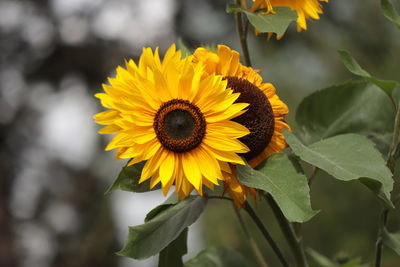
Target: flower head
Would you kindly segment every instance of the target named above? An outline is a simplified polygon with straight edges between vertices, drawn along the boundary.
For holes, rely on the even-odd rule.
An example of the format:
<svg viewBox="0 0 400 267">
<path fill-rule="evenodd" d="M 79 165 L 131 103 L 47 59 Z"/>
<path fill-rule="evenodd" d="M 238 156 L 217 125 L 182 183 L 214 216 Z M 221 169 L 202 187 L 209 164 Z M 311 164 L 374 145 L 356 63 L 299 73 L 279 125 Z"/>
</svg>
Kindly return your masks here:
<svg viewBox="0 0 400 267">
<path fill-rule="evenodd" d="M 116 77 L 109 80 L 110 85 L 103 85 L 105 93 L 96 94 L 103 106 L 110 110 L 95 115 L 96 122 L 106 126 L 98 132 L 102 134 L 116 134 L 105 150 L 116 149 L 117 159 L 130 159 L 129 165 L 146 160 L 139 182 L 150 179 L 151 189 L 160 182 L 165 195 L 173 184 L 180 199 L 184 198 L 195 188 L 201 196 L 203 185 L 211 188 L 224 178 L 222 171 L 229 163 L 244 164 L 243 159 L 236 153 L 247 153 L 250 149 L 237 139 L 249 134 L 249 130 L 244 126 L 231 120 L 246 112 L 247 103 L 235 103 L 240 94 L 226 87 L 228 82 L 220 75 L 207 75 L 204 64 L 193 64 L 191 56 L 181 60 L 181 53 L 172 45 L 161 61 L 157 49 L 153 52 L 150 48 L 144 48 L 138 64 L 131 60 L 126 63 L 126 68 L 118 67 Z"/>
<path fill-rule="evenodd" d="M 322 6 L 320 2 L 327 2 L 330 0 L 253 0 L 253 4 L 249 10 L 252 12 L 263 9 L 266 9 L 266 13 L 274 13 L 274 7 L 288 7 L 293 10 L 296 11 L 298 16 L 297 21 L 297 30 L 299 31 L 307 29 L 307 25 L 306 20 L 310 18 L 319 20 L 319 14 L 323 14 Z M 247 9 L 245 0 L 243 0 L 242 3 L 243 7 Z"/>
<path fill-rule="evenodd" d="M 212 52 L 204 48 L 198 48 L 194 54 L 194 61 L 201 65 L 204 64 L 207 75 L 221 75 L 228 83 L 228 88 L 233 89 L 234 92 L 240 93 L 240 97 L 236 101 L 236 103 L 249 103 L 248 111 L 245 113 L 233 119 L 246 127 L 250 130 L 250 134 L 238 139 L 248 146 L 250 150 L 241 154 L 253 168 L 258 165 L 273 153 L 280 152 L 287 146 L 282 131 L 290 128 L 285 121 L 285 116 L 288 112 L 288 108 L 277 96 L 275 87 L 270 83 L 264 83 L 262 78 L 257 71 L 249 67 L 242 65 L 239 61 L 239 53 L 223 45 L 219 45 L 217 53 Z M 238 182 L 234 165 L 230 164 L 228 168 L 223 169 L 225 184 L 230 192 L 236 203 L 239 207 L 246 200 L 246 196 L 248 192 L 255 196 L 255 189 L 243 186 Z"/>
</svg>

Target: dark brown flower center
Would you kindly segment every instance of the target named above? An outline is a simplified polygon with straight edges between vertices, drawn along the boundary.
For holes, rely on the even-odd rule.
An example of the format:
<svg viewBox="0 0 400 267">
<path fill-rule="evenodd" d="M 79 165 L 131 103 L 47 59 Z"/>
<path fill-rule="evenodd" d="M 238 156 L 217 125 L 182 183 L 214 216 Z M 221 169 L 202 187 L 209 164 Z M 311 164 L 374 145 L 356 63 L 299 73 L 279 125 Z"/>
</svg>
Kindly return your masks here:
<svg viewBox="0 0 400 267">
<path fill-rule="evenodd" d="M 258 87 L 246 80 L 229 76 L 225 77 L 228 81 L 228 87 L 234 90 L 234 92 L 241 93 L 235 103 L 249 103 L 248 111 L 232 120 L 235 121 L 247 127 L 251 133 L 239 139 L 241 141 L 249 147 L 250 151 L 244 154 L 243 155 L 246 160 L 251 160 L 263 151 L 267 147 L 270 142 L 274 132 L 274 114 L 270 102 L 266 96 Z"/>
<path fill-rule="evenodd" d="M 164 147 L 174 152 L 181 153 L 189 151 L 197 147 L 201 142 L 205 134 L 206 126 L 206 122 L 203 115 L 198 107 L 186 100 L 174 99 L 165 103 L 160 107 L 155 116 L 153 125 L 158 139 Z"/>
</svg>

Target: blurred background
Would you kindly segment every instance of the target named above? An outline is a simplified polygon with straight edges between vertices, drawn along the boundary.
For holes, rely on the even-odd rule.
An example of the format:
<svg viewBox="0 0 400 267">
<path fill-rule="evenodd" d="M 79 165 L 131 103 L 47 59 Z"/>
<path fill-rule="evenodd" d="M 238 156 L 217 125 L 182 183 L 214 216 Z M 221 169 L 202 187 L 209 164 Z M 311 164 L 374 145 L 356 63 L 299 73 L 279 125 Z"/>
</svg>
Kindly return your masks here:
<svg viewBox="0 0 400 267">
<path fill-rule="evenodd" d="M 160 191 L 138 194 L 116 191 L 108 195 L 103 194 L 126 162 L 115 161 L 113 152 L 102 151 L 109 139 L 96 133 L 99 128 L 91 117 L 102 109 L 93 95 L 101 90 L 101 86 L 127 58 L 137 59 L 143 46 L 159 47 L 162 52 L 180 39 L 190 48 L 222 43 L 240 51 L 233 16 L 225 13 L 226 0 L 0 0 L 0 267 L 7 267 L 124 267 L 133 266 L 138 267 L 157 266 L 157 257 L 144 261 L 136 261 L 116 256 L 115 252 L 121 248 L 127 233 L 128 226 L 142 223 L 146 212 L 165 200 Z M 319 21 L 308 21 L 309 30 L 297 33 L 293 24 L 282 40 L 267 40 L 266 35 L 256 38 L 250 33 L 250 49 L 254 67 L 263 70 L 262 76 L 277 87 L 278 93 L 291 109 L 288 120 L 295 129 L 294 116 L 296 107 L 304 96 L 318 89 L 353 78 L 340 63 L 336 50 L 345 48 L 370 72 L 381 78 L 399 79 L 400 33 L 380 12 L 379 0 L 332 0 L 324 6 L 324 13 Z M 342 183 L 319 173 L 311 189 L 313 207 L 322 211 L 303 227 L 305 244 L 330 257 L 340 260 L 353 257 L 361 257 L 363 262 L 372 262 L 380 212 L 380 204 L 368 190 L 358 183 Z M 198 222 L 190 228 L 188 259 L 208 245 L 223 245 L 241 251 L 253 267 L 257 265 L 240 228 L 231 205 L 213 200 Z M 288 255 L 289 251 L 267 205 L 259 202 L 257 208 Z M 385 248 L 383 267 L 400 266 L 400 259 Z M 258 243 L 273 263 L 271 267 L 278 266 L 261 237 Z M 398 211 L 389 222 L 389 230 L 399 230 Z"/>
</svg>

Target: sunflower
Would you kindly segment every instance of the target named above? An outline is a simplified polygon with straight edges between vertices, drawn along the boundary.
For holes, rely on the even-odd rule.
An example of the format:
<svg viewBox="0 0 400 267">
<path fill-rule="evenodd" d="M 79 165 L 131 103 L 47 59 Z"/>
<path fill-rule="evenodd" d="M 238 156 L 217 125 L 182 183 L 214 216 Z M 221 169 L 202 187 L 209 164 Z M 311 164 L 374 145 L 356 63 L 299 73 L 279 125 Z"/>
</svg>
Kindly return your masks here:
<svg viewBox="0 0 400 267">
<path fill-rule="evenodd" d="M 285 116 L 288 112 L 288 107 L 277 96 L 275 87 L 270 83 L 264 83 L 262 78 L 257 71 L 249 67 L 242 65 L 239 61 L 240 56 L 238 52 L 230 49 L 229 47 L 222 45 L 218 45 L 218 51 L 215 53 L 204 48 L 198 48 L 193 55 L 194 62 L 203 65 L 204 63 L 207 75 L 221 75 L 228 83 L 228 88 L 232 89 L 235 93 L 241 93 L 235 103 L 249 103 L 248 111 L 245 113 L 233 119 L 250 130 L 250 134 L 240 138 L 240 140 L 249 147 L 250 151 L 241 154 L 248 162 L 252 167 L 256 167 L 269 156 L 274 153 L 280 152 L 287 146 L 282 132 L 285 129 L 291 130 L 285 121 Z M 236 203 L 239 207 L 246 199 L 247 192 L 255 197 L 255 189 L 242 186 L 238 181 L 234 164 L 231 164 L 223 169 L 225 184 Z"/>
<path fill-rule="evenodd" d="M 139 184 L 149 179 L 151 189 L 160 182 L 165 196 L 173 184 L 180 199 L 185 198 L 195 188 L 201 196 L 203 185 L 211 189 L 223 179 L 222 169 L 227 168 L 228 163 L 245 164 L 237 153 L 247 153 L 250 149 L 237 139 L 249 134 L 249 130 L 244 126 L 231 120 L 243 114 L 248 103 L 235 103 L 241 94 L 227 88 L 228 81 L 220 75 L 206 75 L 204 64 L 193 64 L 192 55 L 182 60 L 181 52 L 171 45 L 161 62 L 157 48 L 154 52 L 149 48 L 144 48 L 138 64 L 131 60 L 126 63 L 126 68 L 118 67 L 116 71 L 116 77 L 108 80 L 110 85 L 103 84 L 104 92 L 95 95 L 108 110 L 95 115 L 96 122 L 106 126 L 99 131 L 100 134 L 116 134 L 107 146 L 106 150 L 116 149 L 116 159 L 130 159 L 128 165 L 146 161 L 142 170 Z"/>
<path fill-rule="evenodd" d="M 330 0 L 253 0 L 253 3 L 249 11 L 253 12 L 262 9 L 266 9 L 266 13 L 272 13 L 274 12 L 273 8 L 278 6 L 283 7 L 288 7 L 293 10 L 296 11 L 298 16 L 297 21 L 297 30 L 299 31 L 308 29 L 307 28 L 306 20 L 310 18 L 319 19 L 319 14 L 323 14 L 322 6 L 320 2 L 327 2 Z M 246 0 L 242 0 L 242 6 L 247 9 Z"/>
</svg>

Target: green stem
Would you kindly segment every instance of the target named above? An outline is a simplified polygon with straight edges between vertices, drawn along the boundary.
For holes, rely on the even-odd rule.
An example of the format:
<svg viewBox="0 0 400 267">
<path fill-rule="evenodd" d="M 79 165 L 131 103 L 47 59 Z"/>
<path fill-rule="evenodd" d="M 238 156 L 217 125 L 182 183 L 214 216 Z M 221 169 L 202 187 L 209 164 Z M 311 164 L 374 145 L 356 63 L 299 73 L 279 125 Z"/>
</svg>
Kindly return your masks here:
<svg viewBox="0 0 400 267">
<path fill-rule="evenodd" d="M 257 226 L 277 256 L 281 263 L 284 267 L 289 267 L 288 263 L 287 262 L 281 251 L 272 237 L 269 233 L 267 229 L 260 219 L 253 210 L 248 202 L 247 201 L 244 208 L 248 213 L 249 215 Z"/>
<path fill-rule="evenodd" d="M 399 157 L 400 149 L 399 145 L 400 141 L 400 108 L 397 106 L 393 136 L 388 156 L 387 165 L 393 174 L 395 170 L 395 163 L 397 158 Z M 382 234 L 387 222 L 389 210 L 385 207 L 381 215 L 382 221 L 379 225 L 378 237 L 376 242 L 375 261 L 375 267 L 381 267 L 381 262 L 383 246 Z"/>
<path fill-rule="evenodd" d="M 251 62 L 250 58 L 249 51 L 247 43 L 247 29 L 248 27 L 243 24 L 242 14 L 239 12 L 235 14 L 236 24 L 237 31 L 239 36 L 241 46 L 245 61 L 246 66 L 251 66 Z M 236 0 L 236 4 L 239 6 L 241 5 L 241 1 L 240 0 Z"/>
<path fill-rule="evenodd" d="M 399 146 L 400 140 L 400 109 L 398 108 L 395 119 L 395 123 L 394 128 L 393 137 L 388 157 L 387 165 L 392 172 L 393 173 L 394 173 L 395 165 L 395 161 L 399 156 L 400 150 Z"/>
<path fill-rule="evenodd" d="M 318 171 L 318 168 L 314 166 L 312 166 L 312 170 L 310 175 L 308 179 L 308 184 L 310 187 L 312 183 L 314 179 L 314 178 L 316 175 Z"/>
<path fill-rule="evenodd" d="M 268 265 L 265 258 L 263 256 L 257 244 L 254 239 L 251 235 L 247 228 L 241 215 L 239 211 L 234 205 L 233 208 L 243 231 L 247 239 L 248 240 L 255 255 L 260 264 L 260 266 L 267 267 L 268 267 Z"/>
<path fill-rule="evenodd" d="M 381 266 L 381 262 L 383 246 L 383 242 L 382 237 L 383 227 L 385 227 L 387 220 L 389 210 L 385 208 L 382 214 L 382 221 L 380 224 L 378 236 L 376 244 L 376 248 L 375 263 L 374 267 L 379 267 Z"/>
<path fill-rule="evenodd" d="M 304 250 L 302 245 L 301 238 L 297 237 L 292 227 L 286 218 L 273 198 L 268 194 L 264 195 L 270 205 L 273 212 L 284 235 L 295 258 L 297 266 L 302 267 L 307 267 L 308 265 L 305 256 Z"/>
</svg>

